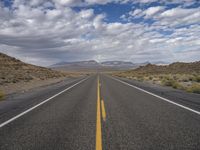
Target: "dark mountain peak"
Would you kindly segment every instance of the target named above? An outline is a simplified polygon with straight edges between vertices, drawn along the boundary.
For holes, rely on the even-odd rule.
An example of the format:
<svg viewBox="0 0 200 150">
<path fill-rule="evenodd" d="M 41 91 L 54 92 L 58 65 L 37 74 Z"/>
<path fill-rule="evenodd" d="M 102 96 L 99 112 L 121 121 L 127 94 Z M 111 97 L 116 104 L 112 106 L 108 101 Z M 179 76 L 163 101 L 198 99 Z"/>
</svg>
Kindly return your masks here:
<svg viewBox="0 0 200 150">
<path fill-rule="evenodd" d="M 133 63 L 132 62 L 124 61 L 107 61 L 100 63 L 103 65 L 133 65 Z"/>
<path fill-rule="evenodd" d="M 93 60 L 89 60 L 87 61 L 81 61 L 78 63 L 91 64 L 99 64 L 97 61 Z"/>
<path fill-rule="evenodd" d="M 65 66 L 68 65 L 66 66 L 71 65 L 98 65 L 99 63 L 97 61 L 93 60 L 86 60 L 84 61 L 79 61 L 65 62 L 60 62 L 52 65 L 49 67 L 60 67 Z"/>
</svg>

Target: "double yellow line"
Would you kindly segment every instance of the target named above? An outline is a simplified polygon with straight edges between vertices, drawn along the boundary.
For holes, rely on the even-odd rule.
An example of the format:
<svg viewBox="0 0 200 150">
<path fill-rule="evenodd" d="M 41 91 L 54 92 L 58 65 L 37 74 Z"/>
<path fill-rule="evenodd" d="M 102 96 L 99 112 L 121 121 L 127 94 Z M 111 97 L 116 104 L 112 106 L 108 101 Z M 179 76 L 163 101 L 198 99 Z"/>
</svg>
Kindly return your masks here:
<svg viewBox="0 0 200 150">
<path fill-rule="evenodd" d="M 102 150 L 102 130 L 101 126 L 102 128 L 101 123 L 101 107 L 102 109 L 102 117 L 105 122 L 106 118 L 106 114 L 105 110 L 104 101 L 102 100 L 100 100 L 100 84 L 99 77 L 98 75 L 97 84 L 97 113 L 96 128 L 96 150 Z"/>
</svg>

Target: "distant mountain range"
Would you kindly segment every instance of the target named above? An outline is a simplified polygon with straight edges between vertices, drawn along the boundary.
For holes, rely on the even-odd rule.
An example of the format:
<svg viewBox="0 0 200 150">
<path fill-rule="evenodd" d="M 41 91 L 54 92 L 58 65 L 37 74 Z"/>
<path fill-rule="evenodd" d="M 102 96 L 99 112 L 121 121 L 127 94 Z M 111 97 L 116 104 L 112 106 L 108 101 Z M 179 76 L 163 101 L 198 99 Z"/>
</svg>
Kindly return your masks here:
<svg viewBox="0 0 200 150">
<path fill-rule="evenodd" d="M 145 65 L 150 64 L 150 62 L 138 63 L 133 63 L 129 61 L 112 61 L 98 62 L 94 60 L 88 60 L 90 61 L 86 61 L 68 62 L 61 62 L 50 66 L 50 68 L 52 68 L 58 70 L 75 71 L 96 71 L 94 70 L 102 71 L 106 71 L 121 70 L 125 70 L 134 69 L 140 66 L 144 66 Z M 166 64 L 168 63 L 162 62 L 156 62 L 152 64 Z"/>
<path fill-rule="evenodd" d="M 91 67 L 100 65 L 99 64 L 99 63 L 93 60 L 88 60 L 90 61 L 84 61 L 70 62 L 63 62 L 57 63 L 49 67 L 60 67 L 75 66 L 86 66 Z"/>
</svg>

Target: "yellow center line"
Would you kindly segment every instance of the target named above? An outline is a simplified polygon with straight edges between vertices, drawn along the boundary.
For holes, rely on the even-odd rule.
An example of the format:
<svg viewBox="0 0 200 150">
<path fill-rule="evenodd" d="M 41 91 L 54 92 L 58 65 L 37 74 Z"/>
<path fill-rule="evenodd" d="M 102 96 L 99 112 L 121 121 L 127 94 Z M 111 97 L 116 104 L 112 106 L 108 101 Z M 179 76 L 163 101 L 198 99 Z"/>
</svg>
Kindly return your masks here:
<svg viewBox="0 0 200 150">
<path fill-rule="evenodd" d="M 106 120 L 106 114 L 105 107 L 103 99 L 101 101 L 102 114 L 102 117 L 105 122 Z"/>
<path fill-rule="evenodd" d="M 97 113 L 96 128 L 96 150 L 102 150 L 102 138 L 101 123 L 101 114 L 100 110 L 101 112 L 100 106 L 101 108 L 100 104 L 101 106 L 100 101 L 100 88 L 99 77 L 98 75 L 97 88 Z"/>
</svg>

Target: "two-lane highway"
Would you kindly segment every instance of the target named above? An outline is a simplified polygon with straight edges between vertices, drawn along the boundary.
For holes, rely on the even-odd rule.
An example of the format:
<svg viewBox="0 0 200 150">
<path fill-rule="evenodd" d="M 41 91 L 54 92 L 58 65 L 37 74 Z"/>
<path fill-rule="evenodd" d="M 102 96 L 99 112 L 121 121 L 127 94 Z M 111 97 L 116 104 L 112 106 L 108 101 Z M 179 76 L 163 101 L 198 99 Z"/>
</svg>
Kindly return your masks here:
<svg viewBox="0 0 200 150">
<path fill-rule="evenodd" d="M 15 149 L 24 150 L 43 150 L 45 149 L 74 150 L 136 150 L 154 149 L 195 150 L 200 149 L 200 116 L 199 114 L 174 104 L 135 88 L 106 75 L 99 74 L 91 76 L 85 80 L 76 83 L 70 87 L 54 96 L 36 107 L 32 107 L 28 109 L 29 111 L 12 120 L 4 125 L 0 128 L 0 149 L 5 150 L 11 150 Z M 0 122 L 1 125 L 6 122 Z"/>
</svg>

